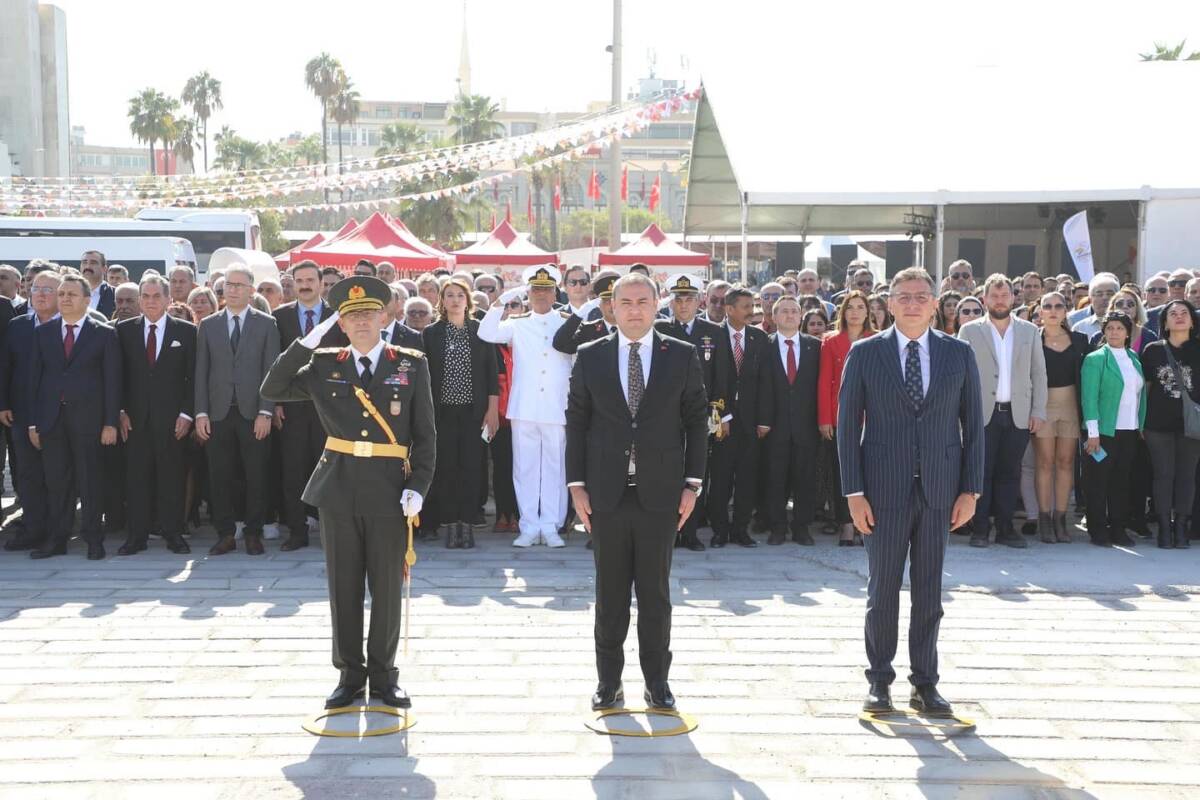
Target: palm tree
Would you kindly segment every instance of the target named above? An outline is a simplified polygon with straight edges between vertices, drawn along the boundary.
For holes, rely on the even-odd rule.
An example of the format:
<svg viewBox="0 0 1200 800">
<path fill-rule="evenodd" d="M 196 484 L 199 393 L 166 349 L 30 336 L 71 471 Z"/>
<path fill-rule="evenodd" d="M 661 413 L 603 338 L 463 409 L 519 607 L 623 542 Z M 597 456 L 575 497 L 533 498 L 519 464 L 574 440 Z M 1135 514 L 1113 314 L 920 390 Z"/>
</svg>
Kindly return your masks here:
<svg viewBox="0 0 1200 800">
<path fill-rule="evenodd" d="M 330 102 L 337 93 L 339 76 L 343 71 L 340 62 L 325 51 L 307 63 L 305 69 L 305 84 L 320 101 L 322 106 L 321 127 L 322 163 L 328 163 L 327 146 L 327 122 L 331 111 Z"/>
<path fill-rule="evenodd" d="M 155 154 L 155 141 L 165 142 L 174 139 L 176 122 L 174 114 L 179 108 L 178 101 L 155 89 L 146 88 L 130 100 L 127 115 L 130 119 L 130 130 L 138 140 L 149 144 L 151 173 L 156 175 Z"/>
<path fill-rule="evenodd" d="M 194 120 L 184 119 L 176 123 L 174 139 L 170 142 L 177 159 L 193 163 L 193 174 L 194 172 L 194 153 L 195 137 L 197 125 Z M 165 140 L 164 147 L 169 143 Z"/>
<path fill-rule="evenodd" d="M 212 77 L 207 69 L 188 79 L 181 95 L 182 102 L 190 107 L 199 123 L 199 132 L 204 158 L 204 172 L 208 172 L 207 137 L 207 121 L 213 113 L 224 108 L 221 92 L 221 82 Z"/>
<path fill-rule="evenodd" d="M 1181 41 L 1174 48 L 1159 42 L 1154 42 L 1154 53 L 1139 53 L 1141 61 L 1200 61 L 1200 51 L 1194 51 L 1185 57 L 1182 55 L 1187 39 Z"/>
<path fill-rule="evenodd" d="M 322 143 L 316 133 L 305 137 L 296 145 L 295 150 L 297 157 L 304 160 L 307 165 L 320 163 L 322 156 Z"/>
<path fill-rule="evenodd" d="M 464 95 L 460 94 L 451 108 L 451 115 L 448 120 L 449 124 L 455 128 L 455 142 L 459 145 L 496 139 L 504 135 L 504 126 L 495 120 L 495 116 L 499 111 L 499 106 L 492 103 L 489 97 L 478 95 Z"/>
<path fill-rule="evenodd" d="M 343 71 L 338 74 L 337 90 L 332 99 L 332 116 L 337 125 L 339 175 L 343 156 L 342 125 L 351 125 L 356 121 L 360 113 L 359 92 L 353 88 L 353 83 Z"/>
<path fill-rule="evenodd" d="M 380 133 L 380 145 L 374 153 L 378 157 L 401 155 L 416 150 L 425 149 L 428 145 L 428 139 L 425 131 L 411 123 L 392 123 L 383 127 Z"/>
</svg>

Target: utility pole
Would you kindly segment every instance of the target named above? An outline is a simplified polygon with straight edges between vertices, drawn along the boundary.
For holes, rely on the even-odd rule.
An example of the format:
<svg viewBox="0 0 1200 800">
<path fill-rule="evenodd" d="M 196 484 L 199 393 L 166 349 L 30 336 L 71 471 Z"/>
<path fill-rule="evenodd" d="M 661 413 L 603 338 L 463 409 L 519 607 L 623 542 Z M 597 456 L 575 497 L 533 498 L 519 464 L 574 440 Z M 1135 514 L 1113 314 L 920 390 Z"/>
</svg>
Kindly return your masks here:
<svg viewBox="0 0 1200 800">
<path fill-rule="evenodd" d="M 613 139 L 610 148 L 610 158 L 608 182 L 609 222 L 608 229 L 609 251 L 615 251 L 621 246 L 622 216 L 622 202 L 620 194 L 621 156 L 621 144 L 619 135 Z M 611 102 L 613 110 L 620 109 L 622 102 L 622 21 L 622 0 L 613 0 L 613 38 L 610 48 L 612 55 L 612 73 Z"/>
</svg>

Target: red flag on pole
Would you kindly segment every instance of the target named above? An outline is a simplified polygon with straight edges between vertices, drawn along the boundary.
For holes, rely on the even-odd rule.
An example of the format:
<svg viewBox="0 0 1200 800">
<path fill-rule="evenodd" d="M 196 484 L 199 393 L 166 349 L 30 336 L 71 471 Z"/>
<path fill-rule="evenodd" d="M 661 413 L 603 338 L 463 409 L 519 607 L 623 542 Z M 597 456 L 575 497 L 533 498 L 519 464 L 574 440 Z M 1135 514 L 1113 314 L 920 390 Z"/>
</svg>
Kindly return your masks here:
<svg viewBox="0 0 1200 800">
<path fill-rule="evenodd" d="M 649 209 L 652 213 L 657 210 L 659 204 L 661 199 L 661 176 L 656 176 L 655 180 L 650 190 L 649 205 Z"/>
<path fill-rule="evenodd" d="M 506 201 L 506 215 L 505 219 L 510 225 L 512 221 L 512 207 L 511 200 Z"/>
<path fill-rule="evenodd" d="M 588 197 L 596 201 L 601 200 L 601 194 L 596 170 L 593 168 L 590 176 L 587 193 Z"/>
<path fill-rule="evenodd" d="M 555 211 L 561 211 L 562 205 L 562 197 L 560 184 L 556 183 L 553 190 L 553 206 Z"/>
<path fill-rule="evenodd" d="M 628 202 L 628 166 L 624 165 L 622 169 L 620 188 L 620 195 L 622 202 Z"/>
<path fill-rule="evenodd" d="M 530 230 L 534 229 L 534 215 L 532 203 L 532 195 L 527 196 L 527 219 Z"/>
</svg>

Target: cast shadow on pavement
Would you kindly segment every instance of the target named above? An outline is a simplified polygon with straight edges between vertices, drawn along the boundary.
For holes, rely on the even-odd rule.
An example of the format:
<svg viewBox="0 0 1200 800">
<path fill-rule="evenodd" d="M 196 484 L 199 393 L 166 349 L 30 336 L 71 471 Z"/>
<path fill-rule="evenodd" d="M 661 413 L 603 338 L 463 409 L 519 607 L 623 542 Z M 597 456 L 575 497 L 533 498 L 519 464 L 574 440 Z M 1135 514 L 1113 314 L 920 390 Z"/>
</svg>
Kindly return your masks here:
<svg viewBox="0 0 1200 800">
<path fill-rule="evenodd" d="M 421 800 L 437 797 L 437 784 L 417 771 L 419 759 L 409 755 L 408 730 L 393 734 L 374 737 L 330 737 L 301 733 L 313 740 L 312 750 L 304 760 L 282 767 L 282 776 L 299 791 L 301 797 L 311 800 L 329 800 L 333 798 L 409 798 Z M 328 729 L 342 731 L 359 730 L 360 715 L 351 714 L 323 720 Z M 378 729 L 396 723 L 391 716 L 369 715 L 370 728 Z"/>
</svg>

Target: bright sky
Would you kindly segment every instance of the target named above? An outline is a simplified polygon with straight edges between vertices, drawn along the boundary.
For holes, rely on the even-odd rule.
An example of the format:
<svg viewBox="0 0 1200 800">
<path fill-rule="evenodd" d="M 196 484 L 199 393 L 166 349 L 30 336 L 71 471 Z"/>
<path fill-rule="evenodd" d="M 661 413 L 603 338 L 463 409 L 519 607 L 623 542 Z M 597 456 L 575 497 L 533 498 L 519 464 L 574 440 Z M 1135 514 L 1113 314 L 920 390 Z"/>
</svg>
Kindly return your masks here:
<svg viewBox="0 0 1200 800">
<path fill-rule="evenodd" d="M 909 92 L 918 104 L 934 98 L 937 72 L 963 65 L 1045 65 L 1048 86 L 1073 76 L 1086 80 L 1088 66 L 1134 60 L 1157 40 L 1173 43 L 1185 37 L 1200 50 L 1200 4 L 1190 0 L 1001 0 L 923 0 L 919 4 L 888 0 L 737 0 L 624 0 L 624 83 L 628 87 L 648 71 L 648 51 L 656 51 L 658 76 L 695 80 L 706 71 L 719 70 L 746 80 L 778 84 L 781 103 L 801 98 L 807 81 L 837 81 L 842 74 L 860 86 L 865 74 L 878 76 L 879 91 Z M 446 101 L 455 90 L 463 5 L 455 0 L 405 1 L 336 0 L 321 3 L 277 0 L 52 0 L 67 13 L 72 124 L 85 126 L 89 144 L 132 144 L 126 114 L 129 97 L 148 85 L 178 97 L 187 78 L 205 68 L 222 81 L 225 107 L 209 124 L 212 132 L 227 124 L 251 138 L 270 139 L 319 129 L 320 108 L 303 83 L 304 63 L 324 50 L 340 59 L 364 99 Z M 610 95 L 611 3 L 570 0 L 469 0 L 468 21 L 473 90 L 515 110 L 578 110 Z M 756 53 L 773 53 L 772 65 L 791 52 L 796 71 L 785 76 L 755 70 Z"/>
</svg>

